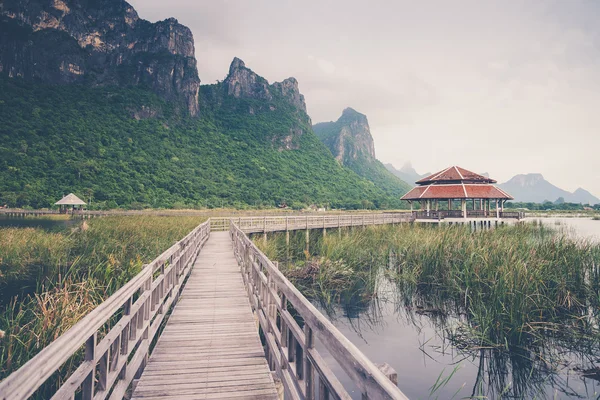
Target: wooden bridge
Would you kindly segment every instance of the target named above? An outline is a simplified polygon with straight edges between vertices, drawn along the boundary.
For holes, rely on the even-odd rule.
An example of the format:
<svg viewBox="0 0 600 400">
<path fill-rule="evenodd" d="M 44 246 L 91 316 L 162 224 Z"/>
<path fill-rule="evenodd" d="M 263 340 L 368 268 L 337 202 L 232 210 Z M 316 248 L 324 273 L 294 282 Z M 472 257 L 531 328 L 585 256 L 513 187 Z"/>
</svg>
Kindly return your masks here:
<svg viewBox="0 0 600 400">
<path fill-rule="evenodd" d="M 363 399 L 407 399 L 396 385 L 346 338 L 291 284 L 272 262 L 250 240 L 246 233 L 336 228 L 348 226 L 410 222 L 411 214 L 368 214 L 356 220 L 356 216 L 312 217 L 276 217 L 209 219 L 149 264 L 136 276 L 94 310 L 14 373 L 0 383 L 0 400 L 28 399 L 69 360 L 78 366 L 52 395 L 51 399 L 115 399 L 130 398 L 138 400 L 169 399 L 352 399 L 314 346 L 318 339 L 361 391 Z"/>
</svg>

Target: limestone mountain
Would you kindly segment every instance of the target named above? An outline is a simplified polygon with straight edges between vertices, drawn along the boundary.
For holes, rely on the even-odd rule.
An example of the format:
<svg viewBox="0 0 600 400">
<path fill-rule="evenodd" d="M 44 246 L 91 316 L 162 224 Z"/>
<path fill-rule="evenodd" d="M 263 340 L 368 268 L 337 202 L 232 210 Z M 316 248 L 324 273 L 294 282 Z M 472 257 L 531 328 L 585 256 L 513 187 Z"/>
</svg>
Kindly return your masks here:
<svg viewBox="0 0 600 400">
<path fill-rule="evenodd" d="M 359 159 L 371 161 L 376 159 L 373 139 L 370 130 L 367 117 L 351 108 L 346 108 L 343 112 L 341 117 L 335 122 L 327 122 L 319 123 L 313 126 L 315 132 L 320 139 L 330 150 L 336 159 L 345 165 L 351 164 Z"/>
<path fill-rule="evenodd" d="M 338 163 L 313 132 L 309 119 L 298 101 L 301 97 L 291 79 L 249 91 L 242 82 L 267 82 L 260 76 L 230 85 L 239 72 L 240 61 L 234 60 L 231 79 L 212 85 L 201 85 L 200 96 L 201 114 L 194 118 L 181 115 L 173 105 L 143 86 L 127 87 L 35 83 L 0 72 L 0 203 L 15 206 L 48 207 L 65 193 L 72 192 L 87 200 L 92 199 L 92 207 L 171 207 L 272 206 L 284 204 L 297 207 L 315 204 L 354 209 L 370 205 L 381 208 L 400 206 L 399 196 L 392 195 Z M 131 109 L 161 111 L 152 118 L 132 118 Z M 268 92 L 270 97 L 256 98 L 255 94 Z"/>
<path fill-rule="evenodd" d="M 230 66 L 228 74 L 224 82 L 227 94 L 236 98 L 251 98 L 269 101 L 278 95 L 294 106 L 299 110 L 306 114 L 307 111 L 304 97 L 299 90 L 298 82 L 295 78 L 291 77 L 281 82 L 276 82 L 271 85 L 266 79 L 258 75 L 250 69 L 246 67 L 245 63 L 240 59 L 235 57 Z"/>
<path fill-rule="evenodd" d="M 319 138 L 329 149 L 339 163 L 352 170 L 362 177 L 368 180 L 391 196 L 401 196 L 409 190 L 411 186 L 388 171 L 382 163 L 376 159 L 373 139 L 368 122 L 367 117 L 351 108 L 346 108 L 339 119 L 334 122 L 318 123 L 312 127 Z"/>
<path fill-rule="evenodd" d="M 261 139 L 275 146 L 279 151 L 300 149 L 301 137 L 308 132 L 314 137 L 311 126 L 311 121 L 306 111 L 304 96 L 300 93 L 298 81 L 292 77 L 280 82 L 270 83 L 246 66 L 242 60 L 235 57 L 230 66 L 228 74 L 222 82 L 215 84 L 202 86 L 202 105 L 207 113 L 221 112 L 227 110 L 252 119 L 260 118 L 259 115 L 276 117 L 284 115 L 292 120 L 288 128 L 275 130 L 269 135 L 262 135 Z"/>
<path fill-rule="evenodd" d="M 414 168 L 410 162 L 406 162 L 400 169 L 397 169 L 390 163 L 385 164 L 386 169 L 399 178 L 405 182 L 411 185 L 415 186 L 415 182 L 432 174 L 429 172 L 425 174 L 419 174 Z"/>
<path fill-rule="evenodd" d="M 149 88 L 169 101 L 182 101 L 191 116 L 199 114 L 198 95 L 200 80 L 197 72 L 193 37 L 191 31 L 173 18 L 154 23 L 141 19 L 133 7 L 123 0 L 4 0 L 0 9 L 0 71 L 11 77 L 19 77 L 28 82 L 42 82 L 48 84 L 66 84 L 77 83 L 92 86 L 102 85 L 121 86 L 141 85 Z"/>
<path fill-rule="evenodd" d="M 581 188 L 572 193 L 558 187 L 547 181 L 542 174 L 535 173 L 517 175 L 499 186 L 513 196 L 517 202 L 529 202 L 542 203 L 546 201 L 554 202 L 560 198 L 569 203 L 594 204 L 600 203 L 600 200 L 587 191 Z"/>
</svg>

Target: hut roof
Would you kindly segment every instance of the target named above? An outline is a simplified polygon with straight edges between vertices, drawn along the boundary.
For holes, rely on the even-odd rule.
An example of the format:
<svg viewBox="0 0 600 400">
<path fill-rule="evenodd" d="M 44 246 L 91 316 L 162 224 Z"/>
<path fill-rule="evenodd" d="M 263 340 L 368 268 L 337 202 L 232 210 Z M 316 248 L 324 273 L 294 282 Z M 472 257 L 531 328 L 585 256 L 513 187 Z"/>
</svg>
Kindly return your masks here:
<svg viewBox="0 0 600 400">
<path fill-rule="evenodd" d="M 418 186 L 414 188 L 401 198 L 404 200 L 448 199 L 488 199 L 513 200 L 513 197 L 494 185 L 497 181 L 482 175 L 467 170 L 457 166 L 453 166 L 445 169 L 420 180 L 416 182 Z"/>
<path fill-rule="evenodd" d="M 405 200 L 447 199 L 488 199 L 511 200 L 514 198 L 499 188 L 491 184 L 460 184 L 434 184 L 423 186 L 419 186 L 414 188 L 401 198 Z"/>
<path fill-rule="evenodd" d="M 425 185 L 433 183 L 451 183 L 449 182 L 458 183 L 460 182 L 465 183 L 496 183 L 497 181 L 492 179 L 457 166 L 452 166 L 422 179 L 416 182 L 419 185 Z"/>
<path fill-rule="evenodd" d="M 59 201 L 54 204 L 56 205 L 86 205 L 86 203 L 72 193 L 70 193 L 70 194 L 64 197 Z"/>
</svg>

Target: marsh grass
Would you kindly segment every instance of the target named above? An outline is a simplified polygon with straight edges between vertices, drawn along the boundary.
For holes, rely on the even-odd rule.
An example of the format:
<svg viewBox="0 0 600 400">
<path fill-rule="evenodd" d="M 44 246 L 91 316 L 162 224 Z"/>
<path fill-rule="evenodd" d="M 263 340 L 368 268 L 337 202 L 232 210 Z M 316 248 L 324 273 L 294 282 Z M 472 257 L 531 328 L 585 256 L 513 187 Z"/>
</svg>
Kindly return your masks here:
<svg viewBox="0 0 600 400">
<path fill-rule="evenodd" d="M 372 227 L 322 236 L 309 259 L 292 259 L 284 272 L 309 296 L 322 302 L 343 304 L 347 299 L 374 299 L 382 278 L 394 285 L 399 301 L 404 309 L 427 314 L 437 325 L 439 333 L 449 340 L 452 346 L 468 356 L 479 357 L 480 350 L 485 350 L 489 361 L 486 370 L 491 373 L 487 381 L 500 394 L 508 383 L 507 374 L 511 372 L 513 385 L 510 390 L 513 395 L 531 395 L 527 391 L 530 384 L 542 385 L 551 369 L 567 357 L 592 360 L 600 358 L 600 336 L 598 322 L 600 311 L 600 246 L 588 241 L 574 239 L 565 232 L 539 224 L 521 224 L 487 231 L 472 232 L 468 227 L 454 226 L 433 227 L 414 225 Z M 268 250 L 274 255 L 282 254 L 280 238 L 274 238 L 278 248 Z M 453 316 L 454 324 L 446 325 L 444 316 Z M 517 368 L 526 375 L 514 375 Z M 334 296 L 345 291 L 347 296 Z M 331 279 L 341 275 L 347 279 Z M 356 282 L 369 282 L 363 286 Z"/>
<path fill-rule="evenodd" d="M 14 371 L 72 326 L 141 270 L 142 265 L 150 261 L 183 237 L 204 220 L 204 217 L 181 217 L 132 216 L 98 218 L 87 221 L 88 229 L 68 229 L 61 232 L 48 232 L 41 229 L 0 228 L 0 281 L 3 289 L 9 288 L 14 295 L 3 303 L 0 310 L 0 330 L 5 331 L 5 336 L 0 341 L 0 380 Z M 67 363 L 51 384 L 57 384 L 66 371 L 70 370 L 71 364 Z"/>
</svg>

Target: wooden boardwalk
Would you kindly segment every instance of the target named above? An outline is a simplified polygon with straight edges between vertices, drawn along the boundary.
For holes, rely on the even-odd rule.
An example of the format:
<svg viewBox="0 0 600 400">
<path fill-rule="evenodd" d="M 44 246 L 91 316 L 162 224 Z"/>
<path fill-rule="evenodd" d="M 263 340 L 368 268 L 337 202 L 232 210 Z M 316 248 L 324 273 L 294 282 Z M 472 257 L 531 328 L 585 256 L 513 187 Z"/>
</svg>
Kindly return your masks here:
<svg viewBox="0 0 600 400">
<path fill-rule="evenodd" d="M 235 258 L 229 232 L 213 232 L 195 263 L 187 284 L 163 332 L 133 393 L 133 399 L 148 400 L 157 399 L 277 399 L 277 392 L 265 356 L 240 270 Z"/>
</svg>

